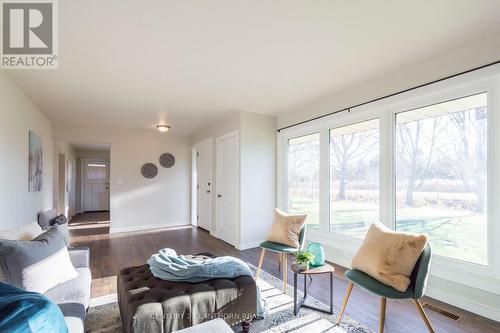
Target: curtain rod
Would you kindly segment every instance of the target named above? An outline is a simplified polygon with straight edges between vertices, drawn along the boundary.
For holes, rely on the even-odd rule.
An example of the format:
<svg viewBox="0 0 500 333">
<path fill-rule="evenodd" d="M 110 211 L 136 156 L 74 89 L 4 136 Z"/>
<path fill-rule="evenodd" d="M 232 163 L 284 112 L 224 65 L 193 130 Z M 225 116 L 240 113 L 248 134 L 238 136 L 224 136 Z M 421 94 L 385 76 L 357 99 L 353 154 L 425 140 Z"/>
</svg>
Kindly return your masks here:
<svg viewBox="0 0 500 333">
<path fill-rule="evenodd" d="M 494 65 L 499 64 L 500 60 L 468 70 L 439 79 L 426 83 L 415 86 L 401 91 L 390 94 L 367 101 L 335 111 L 329 113 L 324 115 L 319 116 L 306 120 L 290 125 L 283 127 L 278 129 L 277 132 L 300 125 L 323 118 L 345 111 L 350 112 L 351 109 L 358 107 L 384 99 L 392 97 L 401 94 L 433 84 L 462 75 Z"/>
</svg>

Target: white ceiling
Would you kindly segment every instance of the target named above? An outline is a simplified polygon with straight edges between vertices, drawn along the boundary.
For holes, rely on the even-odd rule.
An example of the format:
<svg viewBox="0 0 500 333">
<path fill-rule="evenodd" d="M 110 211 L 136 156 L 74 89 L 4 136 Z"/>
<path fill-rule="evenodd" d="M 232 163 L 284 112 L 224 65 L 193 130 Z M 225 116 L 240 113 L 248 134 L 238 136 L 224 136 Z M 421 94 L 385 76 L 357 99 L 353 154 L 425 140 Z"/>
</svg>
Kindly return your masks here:
<svg viewBox="0 0 500 333">
<path fill-rule="evenodd" d="M 371 0 L 348 1 L 342 0 L 266 0 L 214 0 L 208 1 L 186 0 L 135 0 L 87 0 L 83 1 L 59 1 L 60 33 L 59 69 L 51 71 L 34 70 L 30 71 L 10 70 L 9 74 L 51 120 L 146 128 L 165 122 L 172 125 L 174 133 L 190 134 L 232 112 L 241 111 L 276 114 L 416 62 L 500 31 L 500 0 L 375 1 Z"/>
</svg>

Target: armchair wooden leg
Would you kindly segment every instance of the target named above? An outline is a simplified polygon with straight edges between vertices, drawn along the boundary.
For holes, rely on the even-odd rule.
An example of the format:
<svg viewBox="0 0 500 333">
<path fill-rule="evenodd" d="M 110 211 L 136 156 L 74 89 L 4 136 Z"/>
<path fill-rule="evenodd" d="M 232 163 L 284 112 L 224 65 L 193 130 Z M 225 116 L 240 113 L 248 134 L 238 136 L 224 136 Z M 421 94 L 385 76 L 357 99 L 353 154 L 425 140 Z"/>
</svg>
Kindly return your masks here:
<svg viewBox="0 0 500 333">
<path fill-rule="evenodd" d="M 419 312 L 419 313 L 427 327 L 430 333 L 434 333 L 435 332 L 428 318 L 425 313 L 419 300 L 418 299 L 414 299 L 413 301 L 415 304 Z"/>
<path fill-rule="evenodd" d="M 287 294 L 287 258 L 287 254 L 285 253 L 284 252 L 282 256 L 283 264 L 283 276 L 284 290 L 284 294 Z"/>
<path fill-rule="evenodd" d="M 262 264 L 263 264 L 263 261 L 266 250 L 264 249 L 262 249 L 258 265 L 256 272 L 255 279 L 257 280 L 259 276 Z"/>
<path fill-rule="evenodd" d="M 380 300 L 380 309 L 379 328 L 379 333 L 383 333 L 384 329 L 385 319 L 386 308 L 387 298 L 383 297 L 381 297 Z"/>
<path fill-rule="evenodd" d="M 342 319 L 344 313 L 350 296 L 354 285 L 352 282 L 349 282 L 347 287 L 346 294 L 345 294 L 341 310 L 338 317 L 336 324 L 339 325 Z"/>
<path fill-rule="evenodd" d="M 282 253 L 277 253 L 278 257 L 278 271 L 281 272 L 282 258 Z"/>
</svg>

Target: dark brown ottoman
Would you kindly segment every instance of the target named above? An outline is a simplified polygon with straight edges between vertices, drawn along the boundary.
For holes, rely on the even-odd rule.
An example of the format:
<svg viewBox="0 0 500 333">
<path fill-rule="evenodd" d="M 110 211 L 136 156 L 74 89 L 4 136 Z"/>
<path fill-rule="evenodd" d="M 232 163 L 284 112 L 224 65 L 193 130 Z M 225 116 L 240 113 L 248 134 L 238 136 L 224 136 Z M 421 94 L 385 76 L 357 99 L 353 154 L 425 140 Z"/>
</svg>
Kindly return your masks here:
<svg viewBox="0 0 500 333">
<path fill-rule="evenodd" d="M 156 332 L 166 333 L 171 332 L 195 325 L 214 318 L 222 318 L 230 325 L 243 323 L 244 331 L 248 331 L 250 319 L 256 314 L 256 284 L 254 278 L 250 276 L 244 276 L 233 279 L 214 279 L 198 283 L 171 282 L 154 278 L 147 265 L 126 268 L 120 271 L 117 279 L 118 301 L 124 333 Z"/>
</svg>

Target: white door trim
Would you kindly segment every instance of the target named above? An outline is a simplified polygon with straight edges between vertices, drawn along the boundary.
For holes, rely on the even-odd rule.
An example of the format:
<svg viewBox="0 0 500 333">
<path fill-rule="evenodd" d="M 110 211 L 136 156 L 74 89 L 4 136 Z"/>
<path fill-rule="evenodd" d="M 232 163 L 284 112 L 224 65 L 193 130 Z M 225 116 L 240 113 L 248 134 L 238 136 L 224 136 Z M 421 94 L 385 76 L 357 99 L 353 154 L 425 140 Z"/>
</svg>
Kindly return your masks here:
<svg viewBox="0 0 500 333">
<path fill-rule="evenodd" d="M 237 188 L 235 201 L 237 206 L 236 208 L 238 217 L 236 222 L 236 235 L 233 235 L 235 243 L 234 245 L 238 248 L 240 244 L 240 234 L 241 230 L 240 223 L 240 193 L 241 185 L 240 162 L 240 143 L 239 130 L 234 130 L 216 138 L 216 174 L 215 193 L 219 195 L 219 187 L 221 175 L 220 173 L 221 167 L 220 163 L 221 163 L 219 144 L 223 141 L 232 137 L 235 137 L 237 142 L 236 152 L 238 157 L 236 163 L 237 174 L 239 175 L 238 178 Z M 214 235 L 215 237 L 220 239 L 220 213 L 219 201 L 216 197 L 216 229 Z"/>
<path fill-rule="evenodd" d="M 84 205 L 84 194 L 85 170 L 85 163 L 87 162 L 104 163 L 108 163 L 108 180 L 111 184 L 110 179 L 111 175 L 110 164 L 110 160 L 106 159 L 83 158 L 81 160 L 80 173 L 80 210 L 81 212 L 85 212 Z M 110 212 L 110 209 L 111 201 L 109 197 L 108 203 L 109 201 L 109 206 L 108 208 Z M 110 197 L 111 196 L 111 187 L 110 185 L 109 192 L 108 191 Z"/>
</svg>

